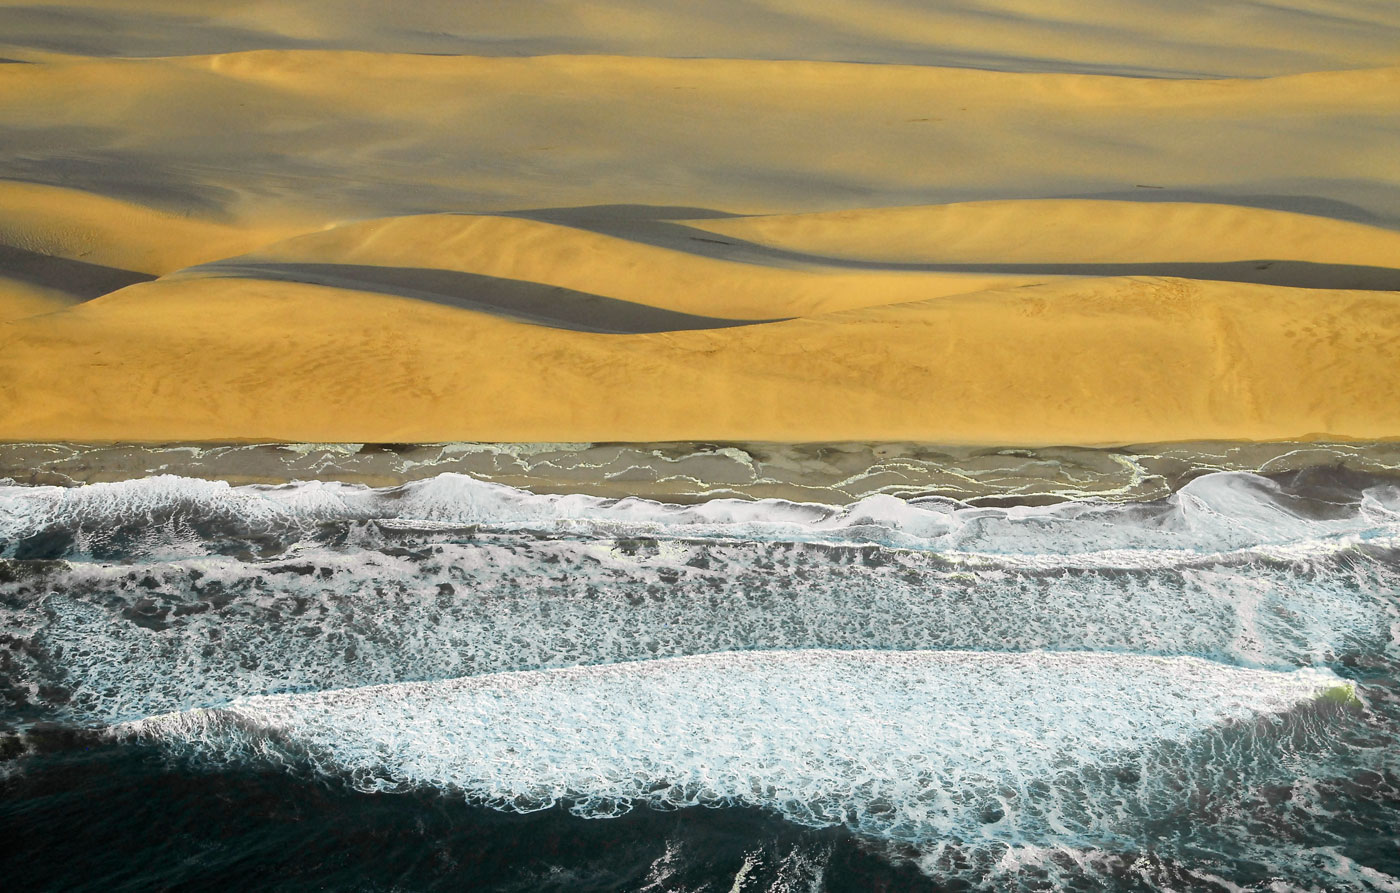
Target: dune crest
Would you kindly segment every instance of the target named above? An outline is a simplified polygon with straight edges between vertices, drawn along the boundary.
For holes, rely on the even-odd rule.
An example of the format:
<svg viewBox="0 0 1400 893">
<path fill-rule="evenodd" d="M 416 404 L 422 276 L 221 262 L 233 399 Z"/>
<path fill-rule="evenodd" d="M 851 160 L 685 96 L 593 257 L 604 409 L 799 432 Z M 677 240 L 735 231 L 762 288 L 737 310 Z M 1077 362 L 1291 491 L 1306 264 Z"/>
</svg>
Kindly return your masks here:
<svg viewBox="0 0 1400 893">
<path fill-rule="evenodd" d="M 1400 264 L 1400 231 L 1272 209 L 1206 203 L 1045 199 L 1024 201 L 1006 200 L 932 206 L 862 209 L 804 214 L 692 220 L 690 227 L 791 252 L 834 258 L 899 263 L 1025 263 L 1224 262 L 1261 259 L 1282 259 L 1327 264 L 1388 267 Z"/>
<path fill-rule="evenodd" d="M 1011 0 L 952 0 L 929 9 L 891 0 L 585 4 L 556 0 L 537 18 L 495 4 L 434 1 L 389 10 L 347 0 L 241 3 L 81 0 L 53 12 L 1 0 L 0 111 L 8 151 L 0 157 L 0 438 L 92 440 L 929 440 L 955 443 L 1082 444 L 1215 438 L 1399 438 L 1397 304 L 1400 299 L 1400 13 L 1363 0 L 1302 0 L 1250 6 L 1138 0 L 1115 6 Z"/>
<path fill-rule="evenodd" d="M 445 214 L 394 218 L 349 224 L 280 242 L 223 263 L 188 271 L 186 275 L 238 275 L 257 279 L 263 270 L 280 268 L 289 279 L 310 265 L 367 265 L 404 270 L 447 270 L 571 289 L 678 312 L 741 319 L 803 316 L 1044 281 L 1046 276 L 844 269 L 826 266 L 819 257 L 795 261 L 726 244 L 699 230 L 662 221 L 632 224 L 629 239 L 547 221 L 510 217 Z"/>
<path fill-rule="evenodd" d="M 1121 0 L 1113 4 L 1033 0 L 949 0 L 916 6 L 897 0 L 831 0 L 818 4 L 779 0 L 714 0 L 700 5 L 672 0 L 547 0 L 531 15 L 490 0 L 424 0 L 391 8 L 349 0 L 281 0 L 277 3 L 215 0 L 71 0 L 60 18 L 24 0 L 0 3 L 0 26 L 11 55 L 27 57 L 46 48 L 100 56 L 159 56 L 298 46 L 432 54 L 535 55 L 558 53 L 709 57 L 718 56 L 941 65 L 1027 71 L 1094 72 L 1140 76 L 1255 77 L 1304 71 L 1378 66 L 1400 61 L 1400 14 L 1390 3 L 1361 0 L 1289 0 L 1264 4 L 1203 4 L 1189 0 Z"/>
<path fill-rule="evenodd" d="M 1078 279 L 757 325 L 655 334 L 610 335 L 562 330 L 414 300 L 306 284 L 211 278 L 175 279 L 135 286 L 67 311 L 9 325 L 0 366 L 0 438 L 31 440 L 551 441 L 727 439 L 794 441 L 861 439 L 977 443 L 1114 443 L 1205 439 L 1388 438 L 1400 429 L 1400 380 L 1393 374 L 1400 333 L 1400 296 L 1387 292 L 1352 292 L 1146 278 Z"/>
<path fill-rule="evenodd" d="M 243 252 L 301 231 L 308 224 L 298 221 L 241 226 L 163 210 L 84 191 L 33 183 L 0 180 L 0 244 L 39 254 L 87 262 L 147 274 L 158 275 Z"/>
</svg>

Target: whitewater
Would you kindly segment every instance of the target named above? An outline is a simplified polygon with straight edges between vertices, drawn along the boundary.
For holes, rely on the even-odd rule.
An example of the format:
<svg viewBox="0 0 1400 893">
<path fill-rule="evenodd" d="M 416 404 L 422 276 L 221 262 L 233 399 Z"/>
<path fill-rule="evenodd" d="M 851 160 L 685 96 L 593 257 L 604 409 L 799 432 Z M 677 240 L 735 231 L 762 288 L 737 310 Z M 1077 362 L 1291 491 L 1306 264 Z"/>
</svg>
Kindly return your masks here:
<svg viewBox="0 0 1400 893">
<path fill-rule="evenodd" d="M 329 482 L 241 485 L 167 475 L 77 486 L 0 485 L 0 776 L 17 785 L 75 747 L 153 752 L 169 770 L 214 779 L 241 772 L 276 773 L 292 785 L 339 785 L 356 797 L 431 796 L 489 812 L 582 822 L 697 809 L 754 811 L 801 834 L 844 833 L 891 866 L 914 866 L 926 881 L 999 889 L 1037 883 L 1090 889 L 1118 883 L 1145 858 L 1156 867 L 1147 885 L 1209 889 L 1210 878 L 1288 877 L 1332 889 L 1388 889 L 1395 882 L 1337 816 L 1374 828 L 1400 821 L 1400 699 L 1395 695 L 1400 652 L 1400 487 L 1386 474 L 1268 475 L 1237 471 L 1199 474 L 1165 497 L 989 506 L 944 497 L 873 494 L 844 505 L 725 497 L 681 505 L 631 497 L 536 493 L 451 472 L 387 488 Z M 745 859 L 749 875 L 779 890 L 800 863 L 816 878 L 831 841 Z M 696 841 L 667 837 L 671 872 Z"/>
</svg>

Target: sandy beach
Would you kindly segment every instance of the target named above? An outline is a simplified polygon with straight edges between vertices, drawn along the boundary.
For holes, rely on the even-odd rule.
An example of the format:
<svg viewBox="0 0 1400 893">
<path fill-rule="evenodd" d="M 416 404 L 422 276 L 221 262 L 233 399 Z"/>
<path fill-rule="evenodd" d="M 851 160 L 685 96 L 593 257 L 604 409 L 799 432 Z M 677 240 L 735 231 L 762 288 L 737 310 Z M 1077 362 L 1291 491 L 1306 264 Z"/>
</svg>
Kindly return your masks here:
<svg viewBox="0 0 1400 893">
<path fill-rule="evenodd" d="M 776 1 L 747 5 L 741 29 L 729 5 L 548 3 L 549 16 L 482 4 L 418 4 L 412 11 L 343 13 L 351 4 L 86 3 L 48 10 L 0 4 L 0 290 L 0 438 L 13 441 L 439 441 L 892 440 L 971 444 L 1112 444 L 1192 440 L 1389 439 L 1400 435 L 1400 9 L 1371 3 L 1305 2 L 1182 14 L 1187 2 L 1133 3 L 1111 16 L 1090 4 L 950 3 L 928 12 L 892 3 L 823 3 L 820 11 Z"/>
</svg>

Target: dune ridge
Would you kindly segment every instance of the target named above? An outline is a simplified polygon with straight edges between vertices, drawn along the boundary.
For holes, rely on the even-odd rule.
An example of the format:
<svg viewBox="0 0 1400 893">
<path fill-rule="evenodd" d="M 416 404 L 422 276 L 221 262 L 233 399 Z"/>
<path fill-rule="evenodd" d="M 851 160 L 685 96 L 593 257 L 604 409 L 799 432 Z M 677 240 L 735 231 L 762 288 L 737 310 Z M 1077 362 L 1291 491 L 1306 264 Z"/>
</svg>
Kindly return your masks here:
<svg viewBox="0 0 1400 893">
<path fill-rule="evenodd" d="M 1111 443 L 1204 437 L 1226 439 L 1389 438 L 1400 428 L 1400 380 L 1392 373 L 1400 331 L 1400 295 L 1139 278 L 1078 279 L 730 328 L 622 336 L 566 331 L 413 300 L 298 283 L 206 278 L 136 285 L 64 312 L 12 323 L 0 362 L 3 433 L 11 439 L 96 440 L 492 441 L 741 439 L 801 440 L 838 439 L 923 440 L 957 443 Z"/>
<path fill-rule="evenodd" d="M 920 440 L 952 443 L 1097 444 L 1189 439 L 1386 439 L 1400 429 L 1400 381 L 1394 374 L 1400 335 L 1400 292 L 1293 287 L 1165 276 L 954 273 L 918 268 L 953 258 L 974 269 L 1002 256 L 1047 269 L 1071 257 L 1102 264 L 1238 257 L 1261 245 L 1328 271 L 1359 269 L 1329 261 L 1383 261 L 1400 234 L 1347 222 L 1233 206 L 1087 201 L 1025 201 L 768 217 L 718 217 L 664 221 L 578 216 L 566 223 L 512 216 L 435 214 L 347 223 L 292 237 L 232 258 L 190 267 L 4 327 L 7 349 L 0 356 L 0 435 L 15 440 L 545 441 L 666 440 Z M 1233 246 L 1219 246 L 1219 235 L 1237 226 L 1256 232 Z"/>
<path fill-rule="evenodd" d="M 1400 438 L 1400 163 L 1399 15 L 1362 0 L 1298 0 L 1250 9 L 1204 10 L 1181 0 L 1107 11 L 1083 3 L 953 2 L 926 11 L 884 0 L 849 0 L 816 8 L 775 0 L 746 5 L 744 34 L 730 5 L 551 3 L 557 22 L 481 4 L 426 3 L 388 14 L 331 0 L 282 4 L 83 0 L 48 14 L 0 1 L 0 133 L 9 151 L 0 154 L 0 438 L 19 441 L 898 440 L 1035 445 L 1226 439 Z"/>
<path fill-rule="evenodd" d="M 1113 5 L 1035 0 L 952 0 L 915 6 L 896 0 L 837 0 L 816 5 L 788 0 L 716 0 L 700 5 L 673 0 L 545 0 L 531 16 L 489 0 L 420 0 L 410 6 L 381 7 L 350 0 L 282 0 L 276 3 L 220 0 L 70 0 L 57 15 L 25 0 L 7 0 L 0 4 L 0 34 L 11 58 L 58 52 L 96 56 L 157 56 L 225 52 L 265 47 L 355 49 L 407 53 L 525 55 L 557 53 L 823 60 L 1178 77 L 1244 77 L 1394 64 L 1400 60 L 1400 12 L 1390 3 L 1361 0 L 1279 0 L 1265 4 L 1203 4 L 1189 0 L 1121 0 Z"/>
<path fill-rule="evenodd" d="M 688 226 L 789 251 L 829 257 L 898 263 L 942 262 L 989 263 L 1078 262 L 1221 262 L 1275 258 L 1326 264 L 1392 266 L 1400 259 L 1400 231 L 1297 213 L 1224 204 L 1048 199 L 1035 201 L 1006 200 L 927 206 L 848 210 L 802 214 L 690 220 Z"/>
</svg>

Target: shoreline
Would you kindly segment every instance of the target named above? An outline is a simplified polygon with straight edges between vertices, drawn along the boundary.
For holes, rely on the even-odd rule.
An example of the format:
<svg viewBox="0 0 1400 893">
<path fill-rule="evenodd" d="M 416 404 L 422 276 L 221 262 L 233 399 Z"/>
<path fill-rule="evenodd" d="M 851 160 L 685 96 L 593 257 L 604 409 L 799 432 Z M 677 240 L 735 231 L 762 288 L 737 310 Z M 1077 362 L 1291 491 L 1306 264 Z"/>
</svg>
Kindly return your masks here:
<svg viewBox="0 0 1400 893">
<path fill-rule="evenodd" d="M 276 485 L 315 480 L 388 488 L 443 474 L 460 474 L 541 494 L 579 493 L 612 498 L 636 497 L 675 503 L 699 502 L 717 498 L 768 499 L 841 504 L 880 494 L 902 498 L 939 497 L 981 505 L 1041 505 L 1090 497 L 1116 502 L 1162 499 L 1203 474 L 1223 471 L 1278 476 L 1304 473 L 1324 478 L 1360 474 L 1400 480 L 1400 442 L 1275 442 L 1213 441 L 1098 447 L 984 447 L 891 442 L 764 443 L 760 442 L 330 444 L 256 443 L 103 444 L 0 443 L 0 478 L 24 486 L 75 486 L 123 481 L 165 474 L 245 485 Z"/>
</svg>

